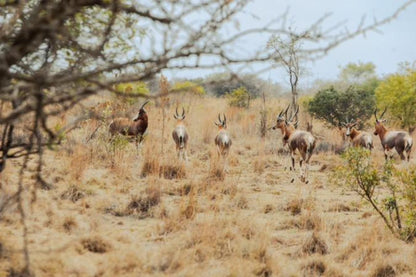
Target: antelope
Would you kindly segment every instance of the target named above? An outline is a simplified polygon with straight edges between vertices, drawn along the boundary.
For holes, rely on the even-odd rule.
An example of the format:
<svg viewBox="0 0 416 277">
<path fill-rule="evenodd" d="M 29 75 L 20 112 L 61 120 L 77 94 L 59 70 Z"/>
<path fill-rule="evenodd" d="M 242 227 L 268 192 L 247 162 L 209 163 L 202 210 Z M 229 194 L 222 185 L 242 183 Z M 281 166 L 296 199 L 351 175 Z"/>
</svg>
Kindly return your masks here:
<svg viewBox="0 0 416 277">
<path fill-rule="evenodd" d="M 383 117 L 387 109 L 386 108 L 378 119 L 377 115 L 377 108 L 374 113 L 376 121 L 375 124 L 375 128 L 374 135 L 379 136 L 381 141 L 382 146 L 384 150 L 385 159 L 387 160 L 392 157 L 393 154 L 389 155 L 391 149 L 395 148 L 401 159 L 401 160 L 405 160 L 409 161 L 410 157 L 411 150 L 413 145 L 413 140 L 408 132 L 402 131 L 389 131 L 383 124 L 387 121 Z M 407 157 L 402 153 L 406 152 Z"/>
<path fill-rule="evenodd" d="M 215 125 L 218 126 L 218 132 L 216 137 L 215 138 L 215 145 L 217 146 L 218 156 L 227 157 L 229 153 L 230 148 L 232 144 L 232 143 L 231 139 L 226 130 L 227 129 L 226 118 L 225 114 L 223 114 L 223 121 L 221 118 L 219 113 L 218 116 L 218 123 L 214 122 Z"/>
<path fill-rule="evenodd" d="M 109 127 L 109 131 L 112 136 L 119 134 L 126 136 L 131 136 L 135 137 L 136 147 L 138 146 L 138 143 L 141 143 L 143 139 L 143 135 L 148 127 L 148 118 L 147 113 L 144 107 L 149 101 L 148 100 L 142 104 L 138 113 L 132 120 L 127 118 L 116 118 L 110 123 Z"/>
<path fill-rule="evenodd" d="M 353 122 L 355 121 L 354 120 L 348 121 L 348 118 L 345 123 L 341 123 L 346 129 L 345 135 L 350 138 L 351 141 L 353 146 L 358 147 L 362 147 L 370 150 L 371 151 L 373 147 L 373 140 L 371 134 L 363 131 L 359 131 L 355 129 L 356 125 L 360 122 L 358 121 Z"/>
<path fill-rule="evenodd" d="M 185 111 L 183 107 L 182 110 L 182 114 L 180 115 L 178 114 L 178 110 L 176 107 L 176 111 L 174 117 L 177 121 L 176 127 L 175 128 L 172 133 L 172 136 L 174 141 L 176 145 L 176 149 L 177 153 L 179 159 L 187 160 L 186 150 L 188 138 L 188 134 L 186 130 L 186 128 L 183 121 L 185 118 Z"/>
<path fill-rule="evenodd" d="M 284 145 L 288 145 L 290 151 L 291 159 L 291 169 L 295 170 L 295 153 L 297 149 L 301 157 L 299 162 L 301 178 L 302 182 L 308 183 L 307 177 L 309 165 L 309 161 L 313 153 L 316 143 L 314 136 L 310 132 L 294 129 L 298 122 L 292 122 L 295 117 L 299 111 L 299 107 L 298 106 L 294 114 L 294 115 L 287 119 L 287 112 L 290 106 L 284 111 L 282 110 L 277 117 L 276 125 L 272 129 L 280 129 L 283 135 L 283 141 Z M 305 170 L 302 170 L 303 161 L 305 164 Z M 293 182 L 294 178 L 290 181 Z"/>
</svg>

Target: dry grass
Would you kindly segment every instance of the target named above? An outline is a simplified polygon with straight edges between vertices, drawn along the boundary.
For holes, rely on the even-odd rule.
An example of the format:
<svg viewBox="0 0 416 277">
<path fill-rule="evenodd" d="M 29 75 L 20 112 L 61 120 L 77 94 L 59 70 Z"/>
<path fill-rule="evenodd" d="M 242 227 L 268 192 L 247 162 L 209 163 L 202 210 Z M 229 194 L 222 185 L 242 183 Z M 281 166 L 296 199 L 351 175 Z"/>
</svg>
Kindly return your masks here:
<svg viewBox="0 0 416 277">
<path fill-rule="evenodd" d="M 31 259 L 31 271 L 38 276 L 336 276 L 416 276 L 416 253 L 414 244 L 401 242 L 387 231 L 373 211 L 354 194 L 333 185 L 328 177 L 341 160 L 330 151 L 312 155 L 310 171 L 310 184 L 306 185 L 295 178 L 295 183 L 290 183 L 293 173 L 285 169 L 289 162 L 286 149 L 282 147 L 280 131 L 269 131 L 264 141 L 258 137 L 260 103 L 254 100 L 249 110 L 229 109 L 223 99 L 194 99 L 186 122 L 190 138 L 188 149 L 189 160 L 185 163 L 178 161 L 171 134 L 174 124 L 171 114 L 175 108 L 167 108 L 166 129 L 163 138 L 161 131 L 161 110 L 152 103 L 148 103 L 149 127 L 145 140 L 137 152 L 134 143 L 121 140 L 114 144 L 109 143 L 106 127 L 108 122 L 88 121 L 67 135 L 64 145 L 55 151 L 46 151 L 44 176 L 54 187 L 48 191 L 38 189 L 34 203 L 32 190 L 24 191 L 25 222 L 28 229 L 28 247 Z M 17 206 L 11 206 L 0 216 L 0 276 L 21 276 L 24 266 L 22 227 Z M 229 133 L 234 142 L 226 163 L 218 159 L 213 140 L 217 130 L 213 123 L 219 112 L 226 112 Z M 0 181 L 0 204 L 17 190 L 17 162 L 2 173 Z M 338 142 L 328 144 L 337 133 L 314 121 L 314 132 L 320 135 L 321 150 L 335 149 Z M 117 102 L 110 105 L 107 114 L 132 116 L 136 107 Z M 287 102 L 272 98 L 267 104 L 276 115 Z M 382 163 L 383 155 L 376 137 L 373 160 Z M 107 100 L 94 97 L 85 102 L 85 106 L 95 106 Z M 75 108 L 66 115 L 67 119 L 83 112 L 81 108 Z M 189 99 L 176 96 L 172 101 L 188 104 Z M 25 176 L 25 184 L 33 181 L 29 171 Z M 305 128 L 301 120 L 299 129 Z"/>
</svg>

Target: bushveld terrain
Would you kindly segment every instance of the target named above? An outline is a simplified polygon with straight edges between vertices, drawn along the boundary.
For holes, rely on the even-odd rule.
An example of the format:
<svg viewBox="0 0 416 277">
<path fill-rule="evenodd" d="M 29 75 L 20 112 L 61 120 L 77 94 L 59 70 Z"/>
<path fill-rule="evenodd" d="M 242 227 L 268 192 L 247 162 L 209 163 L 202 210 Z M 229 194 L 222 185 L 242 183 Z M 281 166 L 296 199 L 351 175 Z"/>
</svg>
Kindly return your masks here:
<svg viewBox="0 0 416 277">
<path fill-rule="evenodd" d="M 113 115 L 134 116 L 140 103 L 131 106 L 126 102 L 108 102 L 112 98 L 94 97 L 48 124 L 56 127 L 70 122 L 88 110 L 94 109 L 108 119 L 92 119 L 85 121 L 65 135 L 62 146 L 45 151 L 43 176 L 51 186 L 50 190 L 33 187 L 33 172 L 27 171 L 24 175 L 24 200 L 25 220 L 21 219 L 17 205 L 10 206 L 0 217 L 0 276 L 18 276 L 27 258 L 30 262 L 30 269 L 37 276 L 416 276 L 416 244 L 403 242 L 393 236 L 373 210 L 353 192 L 336 185 L 332 174 L 343 162 L 339 155 L 334 154 L 333 147 L 341 143 L 338 131 L 330 129 L 321 123 L 314 121 L 313 133 L 318 137 L 317 150 L 311 160 L 309 184 L 304 184 L 297 178 L 290 184 L 293 174 L 287 169 L 289 157 L 283 145 L 280 131 L 269 130 L 265 139 L 260 138 L 259 129 L 261 101 L 254 101 L 249 109 L 229 108 L 225 99 L 189 97 L 176 99 L 173 95 L 169 105 L 165 105 L 166 119 L 163 125 L 163 113 L 158 101 L 153 101 L 146 107 L 149 117 L 149 127 L 143 143 L 137 151 L 134 144 L 120 137 L 109 143 L 108 125 Z M 184 165 L 177 161 L 171 133 L 175 125 L 173 117 L 176 103 L 184 106 L 187 112 L 185 120 L 190 137 L 188 149 L 188 162 Z M 223 171 L 213 143 L 217 130 L 214 123 L 219 112 L 225 112 L 233 145 L 228 161 L 228 172 Z M 12 160 L 1 176 L 0 202 L 17 190 L 20 160 Z M 275 115 L 288 103 L 283 99 L 269 99 L 267 103 L 269 128 L 275 123 Z M 375 147 L 372 156 L 381 165 L 384 159 L 379 139 L 374 137 Z M 301 111 L 299 128 L 304 130 L 308 116 Z M 24 225 L 27 229 L 28 256 L 24 257 Z M 373 132 L 373 121 L 366 128 Z M 414 154 L 411 163 L 416 163 Z"/>
</svg>

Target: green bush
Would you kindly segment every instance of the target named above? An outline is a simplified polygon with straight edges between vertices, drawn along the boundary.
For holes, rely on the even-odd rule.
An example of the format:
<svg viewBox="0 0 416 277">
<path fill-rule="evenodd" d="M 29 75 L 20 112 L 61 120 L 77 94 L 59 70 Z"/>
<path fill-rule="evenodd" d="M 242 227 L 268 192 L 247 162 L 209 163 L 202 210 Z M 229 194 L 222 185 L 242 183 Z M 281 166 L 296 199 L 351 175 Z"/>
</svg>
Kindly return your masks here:
<svg viewBox="0 0 416 277">
<path fill-rule="evenodd" d="M 193 94 L 202 96 L 206 94 L 204 87 L 201 86 L 196 83 L 190 81 L 186 81 L 184 82 L 178 82 L 174 84 L 172 90 L 176 92 L 189 92 Z"/>
<path fill-rule="evenodd" d="M 308 111 L 314 116 L 319 119 L 321 119 L 336 127 L 340 126 L 340 122 L 345 122 L 346 118 L 353 119 L 360 119 L 362 123 L 369 119 L 372 115 L 376 106 L 374 91 L 370 90 L 365 90 L 362 88 L 355 86 L 351 86 L 344 91 L 339 91 L 332 86 L 318 92 L 307 104 Z"/>
<path fill-rule="evenodd" d="M 147 86 L 144 82 L 131 82 L 127 83 L 120 83 L 116 85 L 115 86 L 115 90 L 121 93 L 140 96 L 146 96 L 149 94 L 149 90 Z M 130 97 L 126 97 L 126 99 L 127 103 L 131 105 L 137 103 L 137 102 L 139 98 L 134 96 Z"/>
<path fill-rule="evenodd" d="M 391 161 L 386 162 L 380 171 L 371 160 L 371 152 L 365 148 L 351 147 L 342 156 L 345 162 L 343 166 L 338 168 L 335 172 L 333 176 L 335 182 L 354 191 L 370 204 L 373 209 L 377 212 L 391 232 L 402 240 L 411 241 L 416 237 L 416 167 L 409 169 L 398 169 L 394 167 Z M 388 193 L 381 195 L 379 188 L 385 189 Z"/>
<path fill-rule="evenodd" d="M 404 128 L 408 128 L 410 132 L 416 125 L 416 70 L 408 69 L 405 74 L 398 74 L 392 75 L 384 81 L 377 87 L 376 92 L 377 103 L 381 106 L 385 107 L 389 107 L 389 111 L 400 124 Z"/>
<path fill-rule="evenodd" d="M 235 107 L 242 107 L 247 108 L 249 107 L 250 95 L 248 91 L 245 87 L 244 88 L 243 86 L 239 88 L 234 90 L 231 92 L 226 94 L 226 96 L 228 100 L 230 106 Z"/>
</svg>

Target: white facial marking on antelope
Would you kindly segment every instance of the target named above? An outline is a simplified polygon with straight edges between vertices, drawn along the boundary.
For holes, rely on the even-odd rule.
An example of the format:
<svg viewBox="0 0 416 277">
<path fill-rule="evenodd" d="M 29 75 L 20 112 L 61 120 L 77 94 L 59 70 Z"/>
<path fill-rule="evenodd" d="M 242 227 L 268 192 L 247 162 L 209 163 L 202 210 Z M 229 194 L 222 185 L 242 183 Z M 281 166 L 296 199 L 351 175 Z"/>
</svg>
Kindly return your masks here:
<svg viewBox="0 0 416 277">
<path fill-rule="evenodd" d="M 383 147 L 386 160 L 392 157 L 391 149 L 395 148 L 401 159 L 401 160 L 405 160 L 409 161 L 410 157 L 411 150 L 413 145 L 413 140 L 409 133 L 404 131 L 390 131 L 382 124 L 386 122 L 386 120 L 382 118 L 387 109 L 387 107 L 383 112 L 379 119 L 377 116 L 377 108 L 374 113 L 376 121 L 375 124 L 375 128 L 374 135 L 379 136 Z M 406 152 L 406 158 L 403 152 Z"/>
<path fill-rule="evenodd" d="M 276 126 L 272 129 L 281 129 L 283 136 L 283 143 L 288 145 L 290 152 L 292 164 L 292 168 L 295 169 L 295 153 L 297 149 L 300 154 L 300 159 L 299 163 L 300 167 L 301 181 L 307 183 L 309 182 L 308 177 L 309 161 L 313 153 L 315 146 L 316 142 L 314 137 L 311 133 L 306 131 L 296 130 L 295 128 L 298 122 L 291 122 L 296 116 L 299 111 L 299 107 L 298 106 L 294 114 L 294 115 L 287 119 L 287 114 L 290 104 L 285 111 L 281 111 L 277 118 Z M 305 168 L 303 171 L 303 162 L 305 162 Z M 290 181 L 293 182 L 294 178 Z"/>
<path fill-rule="evenodd" d="M 359 121 L 353 121 L 355 120 L 348 121 L 348 118 L 346 122 L 341 124 L 346 128 L 346 136 L 350 138 L 351 142 L 354 147 L 361 147 L 369 149 L 371 151 L 373 147 L 373 139 L 370 133 L 365 132 L 356 130 L 355 128 Z"/>
<path fill-rule="evenodd" d="M 215 138 L 215 144 L 217 147 L 218 156 L 224 158 L 224 161 L 225 160 L 229 153 L 231 145 L 232 145 L 232 141 L 226 129 L 227 128 L 226 117 L 224 113 L 223 116 L 223 121 L 221 118 L 219 113 L 218 116 L 218 123 L 214 122 L 217 127 L 218 125 L 218 132 Z"/>
<path fill-rule="evenodd" d="M 176 145 L 176 149 L 179 160 L 180 159 L 187 161 L 187 155 L 186 151 L 188 139 L 188 134 L 186 130 L 186 128 L 183 121 L 184 121 L 185 117 L 185 111 L 183 107 L 182 109 L 182 113 L 180 116 L 178 113 L 177 107 L 176 110 L 174 117 L 177 121 L 177 123 L 175 129 L 173 130 L 172 135 L 174 141 Z"/>
<path fill-rule="evenodd" d="M 147 129 L 148 125 L 148 118 L 147 113 L 143 107 L 150 101 L 148 100 L 143 103 L 137 115 L 133 119 L 123 118 L 116 118 L 110 123 L 109 127 L 109 131 L 112 136 L 117 134 L 121 134 L 127 136 L 135 137 L 136 143 L 136 148 L 138 145 L 138 143 L 141 143 L 143 139 L 143 135 Z"/>
</svg>

